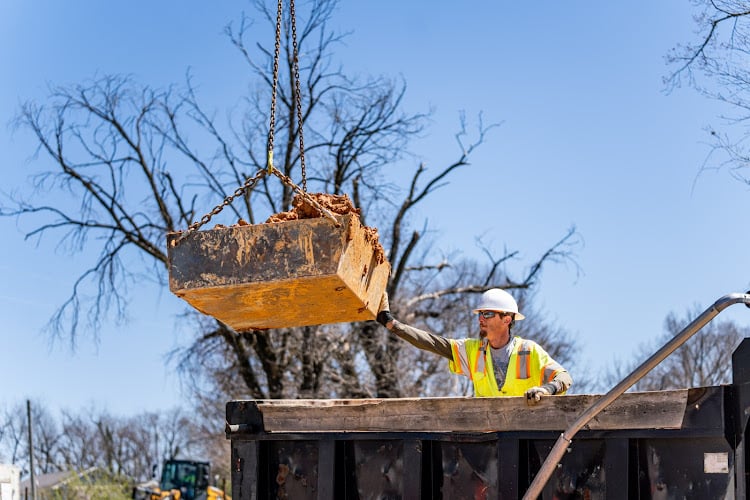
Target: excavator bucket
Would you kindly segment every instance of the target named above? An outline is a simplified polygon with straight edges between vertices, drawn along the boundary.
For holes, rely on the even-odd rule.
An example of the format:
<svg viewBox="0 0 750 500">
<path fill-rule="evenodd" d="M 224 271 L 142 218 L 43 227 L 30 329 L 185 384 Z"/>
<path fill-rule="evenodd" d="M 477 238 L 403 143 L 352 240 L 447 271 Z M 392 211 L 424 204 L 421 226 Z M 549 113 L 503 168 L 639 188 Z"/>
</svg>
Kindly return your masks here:
<svg viewBox="0 0 750 500">
<path fill-rule="evenodd" d="M 170 290 L 203 313 L 213 317 L 237 331 L 304 326 L 374 319 L 390 273 L 390 267 L 379 244 L 361 223 L 356 212 L 335 216 L 338 225 L 329 218 L 318 217 L 272 223 L 218 227 L 210 230 L 168 234 L 167 239 Z"/>
</svg>

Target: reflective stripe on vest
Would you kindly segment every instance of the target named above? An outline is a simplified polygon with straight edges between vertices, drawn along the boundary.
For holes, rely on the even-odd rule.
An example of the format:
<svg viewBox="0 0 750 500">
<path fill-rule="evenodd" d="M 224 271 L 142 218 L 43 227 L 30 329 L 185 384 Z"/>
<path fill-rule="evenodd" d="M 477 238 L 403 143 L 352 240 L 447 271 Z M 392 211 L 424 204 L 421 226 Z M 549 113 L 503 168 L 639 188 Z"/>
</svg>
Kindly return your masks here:
<svg viewBox="0 0 750 500">
<path fill-rule="evenodd" d="M 521 344 L 517 352 L 516 371 L 516 379 L 523 380 L 531 378 L 531 362 L 530 358 L 531 350 L 531 344 L 524 340 Z"/>
<path fill-rule="evenodd" d="M 471 371 L 469 367 L 464 364 L 464 358 L 459 350 L 459 344 L 455 343 L 451 343 L 453 355 L 453 359 L 456 360 L 455 367 L 455 373 L 458 374 L 467 375 L 472 379 Z"/>
<path fill-rule="evenodd" d="M 557 373 L 564 369 L 562 366 L 555 362 L 550 362 L 544 366 L 541 372 L 541 378 L 540 385 L 551 382 L 554 378 Z"/>
<path fill-rule="evenodd" d="M 488 342 L 483 340 L 481 347 L 477 351 L 475 358 L 473 370 L 470 372 L 473 374 L 477 373 L 481 373 L 486 375 L 486 354 Z"/>
</svg>

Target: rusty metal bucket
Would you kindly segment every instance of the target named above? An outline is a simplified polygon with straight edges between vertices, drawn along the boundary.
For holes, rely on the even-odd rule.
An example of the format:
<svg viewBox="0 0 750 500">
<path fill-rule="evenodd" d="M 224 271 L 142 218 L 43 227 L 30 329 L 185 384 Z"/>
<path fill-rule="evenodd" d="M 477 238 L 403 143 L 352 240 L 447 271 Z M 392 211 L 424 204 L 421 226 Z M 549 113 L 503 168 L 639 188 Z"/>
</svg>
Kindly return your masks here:
<svg viewBox="0 0 750 500">
<path fill-rule="evenodd" d="M 374 319 L 390 273 L 390 266 L 378 244 L 369 238 L 356 213 L 336 216 L 339 225 L 326 218 L 315 218 L 263 224 L 225 227 L 187 233 L 176 232 L 167 234 L 169 281 L 170 290 L 203 313 L 213 317 L 237 331 L 304 326 L 343 322 L 365 321 Z"/>
</svg>

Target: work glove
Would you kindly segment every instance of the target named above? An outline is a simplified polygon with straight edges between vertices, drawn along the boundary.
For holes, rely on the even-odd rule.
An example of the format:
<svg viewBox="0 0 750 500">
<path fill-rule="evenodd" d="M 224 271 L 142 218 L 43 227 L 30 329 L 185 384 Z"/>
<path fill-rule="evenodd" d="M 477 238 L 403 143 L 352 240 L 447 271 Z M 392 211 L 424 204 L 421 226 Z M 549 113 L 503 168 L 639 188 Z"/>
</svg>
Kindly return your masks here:
<svg viewBox="0 0 750 500">
<path fill-rule="evenodd" d="M 538 386 L 528 389 L 525 394 L 527 400 L 527 404 L 534 405 L 541 401 L 542 396 L 548 396 L 553 394 L 549 388 L 545 386 Z"/>
<path fill-rule="evenodd" d="M 378 313 L 375 319 L 382 325 L 387 327 L 387 323 L 393 321 L 394 319 L 390 312 L 390 308 L 389 304 L 388 295 L 384 290 L 379 306 Z"/>
</svg>

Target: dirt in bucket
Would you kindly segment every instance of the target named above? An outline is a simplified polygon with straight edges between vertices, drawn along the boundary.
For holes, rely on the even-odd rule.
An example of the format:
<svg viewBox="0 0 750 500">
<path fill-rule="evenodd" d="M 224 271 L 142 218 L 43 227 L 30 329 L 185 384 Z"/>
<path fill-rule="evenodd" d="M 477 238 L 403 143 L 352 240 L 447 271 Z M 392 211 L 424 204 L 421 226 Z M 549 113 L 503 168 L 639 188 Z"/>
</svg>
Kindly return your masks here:
<svg viewBox="0 0 750 500">
<path fill-rule="evenodd" d="M 337 215 L 354 214 L 358 223 L 364 232 L 366 241 L 373 245 L 378 264 L 385 262 L 385 252 L 379 241 L 379 234 L 377 228 L 363 226 L 359 218 L 361 210 L 355 207 L 347 194 L 335 195 L 324 193 L 308 193 L 306 194 L 324 208 Z M 292 202 L 292 210 L 275 214 L 269 217 L 265 223 L 276 223 L 295 220 L 325 217 L 323 213 L 312 205 L 305 197 L 296 194 Z"/>
</svg>

